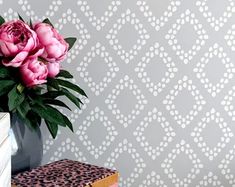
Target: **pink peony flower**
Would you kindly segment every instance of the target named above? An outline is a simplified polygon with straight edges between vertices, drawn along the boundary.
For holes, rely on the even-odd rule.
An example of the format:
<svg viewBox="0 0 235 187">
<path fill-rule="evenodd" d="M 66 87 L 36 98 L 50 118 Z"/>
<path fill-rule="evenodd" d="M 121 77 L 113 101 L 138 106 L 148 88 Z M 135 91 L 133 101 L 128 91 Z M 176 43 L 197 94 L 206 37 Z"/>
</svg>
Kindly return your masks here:
<svg viewBox="0 0 235 187">
<path fill-rule="evenodd" d="M 27 57 L 32 56 L 37 56 L 43 53 L 43 47 L 39 47 L 39 42 L 36 33 L 32 30 L 31 30 L 29 26 L 22 21 L 18 20 L 19 21 L 13 21 L 7 22 L 0 26 L 0 52 L 4 58 L 2 62 L 4 66 L 10 66 L 17 67 L 21 66 L 23 62 Z"/>
<path fill-rule="evenodd" d="M 24 63 L 20 68 L 21 77 L 23 82 L 24 82 L 25 86 L 30 87 L 36 85 L 42 84 L 46 82 L 46 80 L 48 73 L 47 65 L 46 65 L 41 61 L 38 60 L 38 58 L 27 58 Z"/>
<path fill-rule="evenodd" d="M 34 29 L 38 36 L 40 42 L 45 49 L 43 55 L 42 53 L 41 57 L 50 62 L 59 62 L 65 59 L 66 55 L 68 51 L 69 46 L 68 44 L 60 34 L 50 25 L 46 23 L 39 23 L 34 26 Z"/>
<path fill-rule="evenodd" d="M 60 71 L 60 63 L 55 62 L 53 63 L 48 63 L 47 65 L 48 73 L 48 77 L 54 78 Z"/>
</svg>

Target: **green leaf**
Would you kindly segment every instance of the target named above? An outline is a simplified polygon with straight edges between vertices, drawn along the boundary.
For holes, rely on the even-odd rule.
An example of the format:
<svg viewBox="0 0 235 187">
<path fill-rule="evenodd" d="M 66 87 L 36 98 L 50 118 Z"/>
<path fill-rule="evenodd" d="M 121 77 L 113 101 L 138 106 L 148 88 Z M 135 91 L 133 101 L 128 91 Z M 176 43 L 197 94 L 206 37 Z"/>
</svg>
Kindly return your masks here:
<svg viewBox="0 0 235 187">
<path fill-rule="evenodd" d="M 14 81 L 10 80 L 0 80 L 0 96 L 1 96 L 9 92 L 12 88 L 15 83 Z"/>
<path fill-rule="evenodd" d="M 30 110 L 31 109 L 29 104 L 27 100 L 25 100 L 21 103 L 23 104 L 21 104 L 17 107 L 17 111 L 19 112 L 21 116 L 25 118 L 27 114 Z"/>
<path fill-rule="evenodd" d="M 54 99 L 62 95 L 65 95 L 60 91 L 49 91 L 41 95 L 41 97 L 47 99 L 45 98 L 49 98 L 53 99 L 54 97 Z"/>
<path fill-rule="evenodd" d="M 27 115 L 26 117 L 31 121 L 31 124 L 33 124 L 33 128 L 39 128 L 39 127 L 41 124 L 41 117 L 36 113 L 31 110 L 30 110 Z"/>
<path fill-rule="evenodd" d="M 77 39 L 74 37 L 69 37 L 64 39 L 69 45 L 68 51 L 69 50 L 70 50 L 73 46 Z"/>
<path fill-rule="evenodd" d="M 44 89 L 46 88 L 42 86 L 44 85 L 38 85 L 38 86 L 30 88 L 29 89 L 30 91 L 33 90 L 32 92 L 38 95 L 41 95 L 42 91 L 46 90 Z"/>
<path fill-rule="evenodd" d="M 51 134 L 54 139 L 56 138 L 58 131 L 58 125 L 50 122 L 50 121 L 45 120 L 45 122 L 47 126 L 47 127 Z"/>
<path fill-rule="evenodd" d="M 44 101 L 43 103 L 43 98 L 41 96 L 37 95 L 35 95 L 32 99 L 29 95 L 28 98 L 29 98 L 31 102 L 29 103 L 32 105 L 36 105 L 36 104 L 42 107 L 43 108 L 45 108 Z"/>
<path fill-rule="evenodd" d="M 58 125 L 65 126 L 63 127 L 68 126 L 69 127 L 72 132 L 73 132 L 73 128 L 72 124 L 68 118 L 67 119 L 66 115 L 62 114 L 59 110 L 55 109 L 57 108 L 49 107 L 54 110 L 54 112 L 58 113 L 59 116 L 60 114 L 63 118 L 63 122 L 62 120 L 61 123 Z"/>
<path fill-rule="evenodd" d="M 64 107 L 70 110 L 71 112 L 71 109 L 63 102 L 59 100 L 53 99 L 45 99 L 44 102 L 48 104 L 53 105 Z"/>
<path fill-rule="evenodd" d="M 0 68 L 0 78 L 5 78 L 10 77 L 10 73 L 9 69 L 5 68 Z"/>
<path fill-rule="evenodd" d="M 52 122 L 50 123 L 54 123 L 58 124 L 62 122 L 63 121 L 63 117 L 60 115 L 59 115 L 49 108 L 47 107 L 44 108 L 38 105 L 34 105 L 32 108 L 32 110 L 40 116 L 40 117 L 45 119 L 46 120 Z"/>
<path fill-rule="evenodd" d="M 11 111 L 17 107 L 24 101 L 25 97 L 26 96 L 22 93 L 19 93 L 17 90 L 17 86 L 13 86 L 15 87 L 8 93 L 8 106 L 10 111 Z"/>
<path fill-rule="evenodd" d="M 38 127 L 36 123 L 35 123 L 30 120 L 34 118 L 25 117 L 21 115 L 17 110 L 16 112 L 17 116 L 21 119 L 19 120 L 22 120 L 28 127 L 31 131 L 33 131 Z"/>
<path fill-rule="evenodd" d="M 18 16 L 21 21 L 26 22 L 24 20 L 18 12 Z"/>
<path fill-rule="evenodd" d="M 53 24 L 51 22 L 48 18 L 45 19 L 41 22 L 48 24 L 54 28 Z"/>
<path fill-rule="evenodd" d="M 57 79 L 49 78 L 47 80 L 47 85 L 48 85 L 58 90 L 60 90 L 60 87 L 58 82 Z"/>
<path fill-rule="evenodd" d="M 62 88 L 62 91 L 65 96 L 71 101 L 80 109 L 81 109 L 80 104 L 83 104 L 80 99 L 75 96 L 66 89 L 64 88 Z"/>
<path fill-rule="evenodd" d="M 63 118 L 64 116 L 64 121 L 68 128 L 73 132 L 74 132 L 72 123 L 71 123 L 69 119 L 64 115 Z"/>
<path fill-rule="evenodd" d="M 1 26 L 4 22 L 5 24 L 5 19 L 1 16 L 0 17 L 0 24 Z"/>
<path fill-rule="evenodd" d="M 70 78 L 73 78 L 73 74 L 72 76 L 68 71 L 64 70 L 60 70 L 59 74 L 55 77 L 59 77 Z"/>
<path fill-rule="evenodd" d="M 38 105 L 34 105 L 32 108 L 32 110 L 36 113 L 42 118 L 43 118 L 48 121 L 52 123 L 59 124 L 57 125 L 65 126 L 65 124 L 63 124 L 63 117 L 59 111 L 51 107 L 47 106 L 44 108 Z"/>
<path fill-rule="evenodd" d="M 67 117 L 58 110 L 57 109 L 50 106 L 47 107 L 50 108 L 52 110 L 54 110 L 54 112 L 63 117 L 63 121 L 61 121 L 61 123 L 57 124 L 63 126 L 64 127 L 68 126 L 73 133 L 73 128 L 72 124 Z"/>
<path fill-rule="evenodd" d="M 60 79 L 57 79 L 58 83 L 62 86 L 66 87 L 73 90 L 82 95 L 86 97 L 87 97 L 86 93 L 78 86 L 68 81 Z"/>
<path fill-rule="evenodd" d="M 32 19 L 30 18 L 29 24 L 31 28 L 32 30 L 33 28 Z"/>
</svg>

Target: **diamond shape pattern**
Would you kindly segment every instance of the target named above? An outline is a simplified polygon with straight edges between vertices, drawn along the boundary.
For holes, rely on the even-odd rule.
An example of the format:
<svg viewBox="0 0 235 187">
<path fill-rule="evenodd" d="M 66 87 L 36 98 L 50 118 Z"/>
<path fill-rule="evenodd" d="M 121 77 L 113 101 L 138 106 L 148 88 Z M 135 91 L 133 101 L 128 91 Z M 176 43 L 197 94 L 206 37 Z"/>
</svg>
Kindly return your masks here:
<svg viewBox="0 0 235 187">
<path fill-rule="evenodd" d="M 149 36 L 147 32 L 143 27 L 143 24 L 140 23 L 139 19 L 137 19 L 136 14 L 131 12 L 130 9 L 127 9 L 126 12 L 121 14 L 121 18 L 119 18 L 115 24 L 114 24 L 112 29 L 111 29 L 106 37 L 109 41 L 110 44 L 117 53 L 121 58 L 121 59 L 125 61 L 125 63 L 129 63 L 138 53 L 138 52 L 146 43 L 147 39 L 149 39 Z M 137 33 L 138 32 L 139 37 L 136 42 L 133 46 L 129 51 L 124 50 L 117 37 L 118 32 L 126 23 L 130 23 L 135 29 Z"/>
<path fill-rule="evenodd" d="M 111 1 L 110 6 L 109 4 L 108 8 L 100 18 L 94 15 L 94 13 L 91 9 L 88 2 L 84 0 L 79 0 L 77 3 L 80 8 L 80 9 L 88 19 L 91 23 L 98 31 L 101 30 L 117 10 L 121 3 L 121 1 L 119 0 L 115 0 Z"/>
<path fill-rule="evenodd" d="M 172 182 L 174 184 L 177 186 L 182 186 L 187 187 L 192 181 L 200 172 L 200 171 L 203 167 L 200 160 L 198 159 L 196 155 L 190 147 L 189 143 L 188 145 L 184 140 L 180 140 L 182 141 L 178 144 L 176 144 L 176 146 L 168 155 L 168 156 L 161 165 L 161 166 L 164 170 L 165 173 Z M 174 168 L 172 168 L 172 163 L 180 153 L 182 153 L 186 154 L 191 161 L 193 165 L 193 168 L 191 168 L 189 174 L 188 172 L 187 176 L 182 179 L 178 178 L 176 173 L 174 173 Z"/>
<path fill-rule="evenodd" d="M 137 5 L 138 5 L 141 12 L 143 13 L 144 17 L 146 17 L 148 21 L 157 31 L 161 29 L 160 28 L 164 26 L 174 14 L 174 12 L 176 12 L 181 3 L 181 1 L 177 0 L 171 0 L 167 8 L 164 12 L 162 16 L 159 18 L 158 18 L 155 16 L 153 16 L 153 12 L 150 10 L 150 6 L 148 5 L 146 1 L 140 0 L 141 1 L 137 1 Z"/>
<path fill-rule="evenodd" d="M 80 75 L 88 85 L 95 94 L 98 95 L 104 90 L 116 75 L 116 72 L 120 71 L 116 64 L 110 56 L 108 52 L 106 50 L 104 46 L 103 46 L 98 42 L 95 46 L 91 48 L 91 49 L 84 58 L 83 60 L 77 68 L 77 70 L 80 74 Z M 102 81 L 101 81 L 98 83 L 92 78 L 87 70 L 88 65 L 89 65 L 94 57 L 97 56 L 97 55 L 101 57 L 101 58 L 108 67 L 108 71 L 107 72 L 103 77 Z"/>
<path fill-rule="evenodd" d="M 166 86 L 170 81 L 170 80 L 174 78 L 175 74 L 178 70 L 175 64 L 165 51 L 163 47 L 159 46 L 159 43 L 155 43 L 154 46 L 150 47 L 149 51 L 148 51 L 138 64 L 135 70 L 138 74 L 138 76 L 146 86 L 151 93 L 155 96 L 157 96 Z M 161 79 L 157 84 L 150 79 L 146 70 L 146 67 L 151 61 L 155 56 L 159 56 L 167 69 L 167 70 L 164 74 L 164 75 Z M 155 61 L 151 63 L 160 63 Z"/>
<path fill-rule="evenodd" d="M 176 23 L 173 24 L 171 29 L 168 32 L 165 37 L 168 41 L 168 43 L 176 53 L 177 56 L 186 64 L 188 64 L 192 59 L 205 43 L 205 42 L 208 38 L 208 35 L 207 35 L 205 30 L 202 28 L 202 24 L 199 23 L 198 19 L 195 18 L 195 14 L 193 13 L 188 9 L 183 13 L 181 14 L 179 19 L 176 20 Z M 176 37 L 177 34 L 181 28 L 185 23 L 187 23 L 191 24 L 197 35 L 197 38 L 195 44 L 187 51 L 184 50 L 183 48 L 184 47 L 180 45 L 177 38 Z M 187 34 L 191 34 L 189 33 L 184 33 Z"/>
<path fill-rule="evenodd" d="M 203 55 L 205 56 L 201 58 L 200 62 L 197 63 L 197 67 L 194 70 L 194 72 L 196 72 L 197 77 L 201 82 L 210 94 L 214 97 L 220 92 L 229 81 L 229 80 L 233 78 L 235 70 L 234 67 L 233 63 L 230 60 L 230 59 L 224 51 L 222 47 L 221 47 L 216 43 L 211 47 L 210 47 L 208 52 Z M 220 78 L 219 82 L 214 85 L 210 82 L 210 80 L 206 77 L 206 73 L 204 71 L 206 65 L 213 56 L 217 56 L 221 61 L 221 62 L 224 66 L 226 68 L 226 72 L 223 73 L 223 77 Z"/>
<path fill-rule="evenodd" d="M 210 159 L 208 160 L 213 160 L 230 141 L 233 136 L 233 134 L 231 130 L 228 126 L 226 122 L 224 122 L 224 120 L 220 115 L 220 113 L 216 112 L 214 108 L 213 107 L 210 111 L 205 114 L 205 117 L 202 118 L 197 127 L 196 126 L 191 134 L 191 135 L 194 139 L 194 142 L 197 143 L 198 147 L 201 148 L 202 152 Z M 215 147 L 211 148 L 206 143 L 201 135 L 201 133 L 203 130 L 207 125 L 207 124 L 212 121 L 216 124 L 214 125 L 218 125 L 221 130 L 223 134 L 223 135 L 220 139 Z"/>
<path fill-rule="evenodd" d="M 216 30 L 214 31 L 219 31 L 220 28 L 223 27 L 226 22 L 228 22 L 228 19 L 232 17 L 232 16 L 235 11 L 235 10 L 234 8 L 235 4 L 233 0 L 228 0 L 229 4 L 223 14 L 223 15 L 216 19 L 215 15 L 214 17 L 213 15 L 211 11 L 210 12 L 210 7 L 208 7 L 207 2 L 209 0 L 199 0 L 196 2 L 196 6 L 198 6 L 199 10 L 206 19 L 209 24 Z"/>
<path fill-rule="evenodd" d="M 125 152 L 128 152 L 136 164 L 134 168 L 133 167 L 133 172 L 131 173 L 129 177 L 125 178 L 121 176 L 120 177 L 120 186 L 123 186 L 130 187 L 134 181 L 134 179 L 138 178 L 141 173 L 143 173 L 143 169 L 147 166 L 146 165 L 143 160 L 137 152 L 135 148 L 133 148 L 133 145 L 126 140 L 128 139 L 124 139 L 121 143 L 119 143 L 117 148 L 112 152 L 110 157 L 108 158 L 106 164 L 105 162 L 105 166 L 111 168 L 115 168 L 115 160 L 117 160 L 119 156 Z"/>
<path fill-rule="evenodd" d="M 140 114 L 140 111 L 144 109 L 144 105 L 147 104 L 147 100 L 145 99 L 144 95 L 142 95 L 140 91 L 134 83 L 135 82 L 126 75 L 123 79 L 121 79 L 114 89 L 113 89 L 111 94 L 109 94 L 107 100 L 106 98 L 105 102 L 108 106 L 108 108 L 112 111 L 113 115 L 115 115 L 117 120 L 126 128 L 128 125 L 132 123 L 132 122 L 136 117 L 136 116 Z M 126 116 L 125 115 L 121 113 L 120 109 L 118 109 L 117 105 L 115 102 L 115 101 L 117 97 L 124 88 L 129 89 L 131 89 L 130 90 L 136 98 L 138 102 L 135 105 L 134 109 L 132 109 L 131 113 Z"/>
<path fill-rule="evenodd" d="M 163 102 L 164 105 L 166 105 L 166 109 L 170 111 L 170 113 L 174 118 L 179 125 L 183 128 L 190 124 L 190 123 L 198 113 L 198 112 L 202 110 L 202 106 L 206 103 L 202 96 L 200 95 L 199 90 L 197 90 L 195 85 L 192 84 L 192 80 L 188 79 L 187 75 L 186 77 L 185 75 L 182 80 L 179 80 L 177 85 L 174 86 L 174 89 L 172 89 Z M 191 94 L 194 98 L 196 102 L 192 107 L 192 108 L 188 113 L 186 116 L 181 115 L 179 111 L 177 109 L 174 103 L 174 101 L 179 92 L 183 90 L 183 89 L 187 89 Z"/>
<path fill-rule="evenodd" d="M 114 127 L 108 119 L 104 114 L 103 110 L 102 112 L 97 106 L 95 109 L 96 110 L 92 110 L 89 116 L 83 121 L 83 125 L 79 126 L 78 130 L 76 133 L 83 144 L 92 155 L 94 155 L 94 156 L 97 160 L 101 154 L 102 155 L 105 151 L 115 139 L 116 135 L 117 137 L 117 132 Z M 104 126 L 106 129 L 108 133 L 106 137 L 105 135 L 103 142 L 102 140 L 102 144 L 97 147 L 95 147 L 89 139 L 89 135 L 90 136 L 92 135 L 87 134 L 87 129 L 92 125 L 96 125 L 94 124 L 93 124 L 95 119 L 100 121 Z"/>
<path fill-rule="evenodd" d="M 144 119 L 136 129 L 137 130 L 133 133 L 136 138 L 136 139 L 144 149 L 149 156 L 154 160 L 155 160 L 157 156 L 159 156 L 161 152 L 163 152 L 165 147 L 167 147 L 169 143 L 173 141 L 173 137 L 175 136 L 175 133 L 166 120 L 162 115 L 162 113 L 156 110 L 158 109 L 154 108 L 152 111 L 148 112 L 148 116 L 144 118 Z M 163 129 L 165 134 L 161 142 L 157 142 L 157 146 L 152 145 L 147 141 L 146 136 L 147 135 L 144 131 L 150 124 L 151 121 L 151 125 L 158 125 L 160 124 Z M 154 124 L 153 122 L 154 120 Z"/>
</svg>

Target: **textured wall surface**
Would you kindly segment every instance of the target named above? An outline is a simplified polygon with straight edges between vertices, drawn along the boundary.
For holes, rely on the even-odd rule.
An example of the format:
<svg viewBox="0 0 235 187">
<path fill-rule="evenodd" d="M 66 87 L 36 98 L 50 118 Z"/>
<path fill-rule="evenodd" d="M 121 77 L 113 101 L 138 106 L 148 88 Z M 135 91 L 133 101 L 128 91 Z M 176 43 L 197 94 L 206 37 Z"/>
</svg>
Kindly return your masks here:
<svg viewBox="0 0 235 187">
<path fill-rule="evenodd" d="M 68 158 L 88 162 L 94 164 L 118 169 L 121 173 L 120 182 L 120 187 L 145 187 L 149 186 L 168 187 L 206 186 L 225 187 L 235 186 L 235 111 L 234 107 L 235 83 L 235 0 L 229 0 L 122 0 L 55 0 L 49 1 L 17 0 L 0 0 L 1 15 L 11 19 L 17 17 L 16 11 L 20 13 L 25 17 L 31 15 L 33 20 L 41 19 L 45 16 L 49 17 L 58 29 L 67 36 L 73 35 L 78 37 L 78 41 L 63 65 L 75 75 L 74 81 L 86 90 L 90 99 L 83 99 L 85 104 L 81 112 L 75 109 L 68 115 L 74 124 L 75 133 L 73 134 L 66 129 L 61 129 L 56 140 L 52 139 L 44 128 L 44 163 L 50 162 L 63 158 Z"/>
</svg>

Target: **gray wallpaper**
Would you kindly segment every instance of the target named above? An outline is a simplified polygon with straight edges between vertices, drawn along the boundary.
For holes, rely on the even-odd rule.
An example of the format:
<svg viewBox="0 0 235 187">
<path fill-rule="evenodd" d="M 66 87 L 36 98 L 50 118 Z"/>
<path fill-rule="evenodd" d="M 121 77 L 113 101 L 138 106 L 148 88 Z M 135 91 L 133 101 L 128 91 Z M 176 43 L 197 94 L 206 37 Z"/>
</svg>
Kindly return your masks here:
<svg viewBox="0 0 235 187">
<path fill-rule="evenodd" d="M 74 108 L 72 113 L 66 112 L 74 124 L 75 130 L 74 134 L 65 129 L 61 129 L 56 140 L 52 139 L 43 127 L 44 137 L 44 164 L 63 158 L 68 158 L 116 169 L 120 172 L 120 187 L 127 187 L 188 187 L 200 187 L 204 186 L 225 187 L 235 186 L 235 111 L 234 107 L 235 85 L 235 0 L 146 0 L 65 0 L 40 1 L 26 0 L 0 0 L 1 15 L 10 19 L 17 17 L 16 11 L 25 16 L 31 16 L 33 20 L 41 19 L 45 16 L 49 17 L 62 34 L 68 36 L 73 35 L 78 37 L 78 41 L 63 65 L 75 75 L 74 81 L 86 90 L 89 99 L 82 98 L 85 104 L 81 111 Z"/>
</svg>

